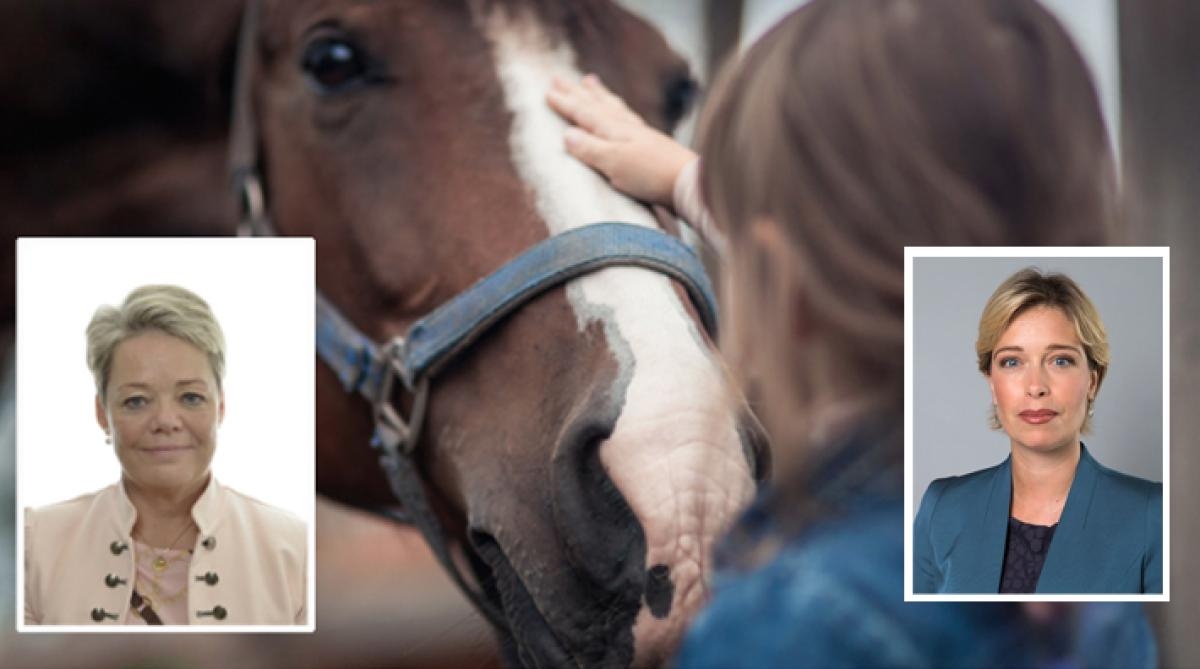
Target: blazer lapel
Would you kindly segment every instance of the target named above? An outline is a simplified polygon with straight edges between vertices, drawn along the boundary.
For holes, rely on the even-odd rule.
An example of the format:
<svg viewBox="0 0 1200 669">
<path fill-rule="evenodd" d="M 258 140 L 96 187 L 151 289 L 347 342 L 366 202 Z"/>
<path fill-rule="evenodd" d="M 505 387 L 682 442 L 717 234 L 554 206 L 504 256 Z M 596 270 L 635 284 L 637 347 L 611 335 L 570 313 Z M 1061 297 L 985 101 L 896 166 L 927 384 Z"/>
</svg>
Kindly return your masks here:
<svg viewBox="0 0 1200 669">
<path fill-rule="evenodd" d="M 1060 521 L 1052 539 L 1036 589 L 1036 593 L 1077 593 L 1090 591 L 1081 580 L 1086 571 L 1077 567 L 1091 562 L 1089 556 L 1105 548 L 1101 545 L 1104 537 L 1089 531 L 1088 517 L 1099 476 L 1099 467 L 1081 443 L 1081 455 Z"/>
<path fill-rule="evenodd" d="M 955 560 L 956 569 L 961 571 L 948 592 L 993 594 L 999 591 L 1011 496 L 1011 459 L 1007 459 L 995 470 L 977 502 L 982 505 L 983 516 L 981 522 L 966 526 L 957 549 L 961 556 Z"/>
<path fill-rule="evenodd" d="M 981 528 L 984 534 L 980 546 L 987 558 L 982 564 L 980 592 L 995 593 L 999 591 L 1011 503 L 1011 458 L 1006 458 L 994 476 L 986 514 Z"/>
</svg>

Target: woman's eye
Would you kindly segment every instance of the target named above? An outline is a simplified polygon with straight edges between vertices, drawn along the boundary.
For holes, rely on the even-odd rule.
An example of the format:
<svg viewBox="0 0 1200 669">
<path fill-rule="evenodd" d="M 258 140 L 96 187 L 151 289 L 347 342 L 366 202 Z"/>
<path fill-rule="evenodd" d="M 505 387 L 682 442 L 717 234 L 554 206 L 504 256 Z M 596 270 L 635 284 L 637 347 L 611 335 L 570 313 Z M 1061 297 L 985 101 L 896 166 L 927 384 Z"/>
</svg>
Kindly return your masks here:
<svg viewBox="0 0 1200 669">
<path fill-rule="evenodd" d="M 132 396 L 122 401 L 122 406 L 131 410 L 143 408 L 148 402 L 147 398 L 140 396 Z"/>
<path fill-rule="evenodd" d="M 1058 356 L 1053 359 L 1053 365 L 1060 367 L 1066 367 L 1070 366 L 1074 364 L 1074 359 L 1070 357 L 1064 356 Z"/>
<path fill-rule="evenodd" d="M 204 403 L 206 398 L 202 395 L 197 393 L 185 393 L 182 397 L 182 402 L 186 405 L 196 406 Z"/>
<path fill-rule="evenodd" d="M 366 62 L 360 50 L 350 42 L 342 38 L 327 37 L 315 40 L 307 46 L 304 52 L 301 65 L 309 78 L 321 91 L 331 93 L 343 90 L 349 86 L 362 81 L 366 73 Z"/>
<path fill-rule="evenodd" d="M 1017 358 L 1004 358 L 998 361 L 997 366 L 1002 369 L 1009 368 L 1015 368 L 1018 364 Z"/>
</svg>

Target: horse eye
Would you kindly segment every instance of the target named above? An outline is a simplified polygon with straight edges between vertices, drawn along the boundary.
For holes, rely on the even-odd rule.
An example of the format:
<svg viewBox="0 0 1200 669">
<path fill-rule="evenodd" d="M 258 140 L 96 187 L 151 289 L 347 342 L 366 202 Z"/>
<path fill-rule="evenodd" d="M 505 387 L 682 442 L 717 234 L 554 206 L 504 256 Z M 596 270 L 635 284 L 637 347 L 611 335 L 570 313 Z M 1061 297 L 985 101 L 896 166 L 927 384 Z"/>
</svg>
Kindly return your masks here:
<svg viewBox="0 0 1200 669">
<path fill-rule="evenodd" d="M 665 89 L 664 106 L 664 111 L 666 118 L 671 125 L 678 123 L 688 112 L 696 100 L 699 89 L 697 82 L 690 76 L 685 74 L 672 79 Z"/>
<path fill-rule="evenodd" d="M 364 57 L 357 47 L 344 39 L 332 38 L 323 38 L 310 43 L 305 49 L 301 65 L 308 76 L 322 92 L 337 92 L 352 84 L 362 81 L 366 73 L 366 65 Z"/>
</svg>

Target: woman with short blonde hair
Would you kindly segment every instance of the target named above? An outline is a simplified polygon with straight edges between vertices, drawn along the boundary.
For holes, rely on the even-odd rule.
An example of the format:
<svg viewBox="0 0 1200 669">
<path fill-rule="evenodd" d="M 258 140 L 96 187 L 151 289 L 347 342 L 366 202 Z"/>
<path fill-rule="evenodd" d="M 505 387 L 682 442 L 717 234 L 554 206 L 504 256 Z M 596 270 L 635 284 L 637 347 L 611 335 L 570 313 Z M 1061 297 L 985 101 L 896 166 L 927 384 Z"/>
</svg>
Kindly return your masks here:
<svg viewBox="0 0 1200 669">
<path fill-rule="evenodd" d="M 1010 436 L 1010 456 L 1001 464 L 963 476 L 935 480 L 926 491 L 914 524 L 914 591 L 926 593 L 1003 593 L 1134 594 L 1162 592 L 1162 485 L 1113 471 L 1097 463 L 1080 438 L 1090 432 L 1095 400 L 1111 361 L 1107 333 L 1095 305 L 1071 278 L 1026 267 L 1006 279 L 990 296 L 980 317 L 976 347 L 978 367 L 987 379 L 992 398 L 991 425 Z"/>
<path fill-rule="evenodd" d="M 218 484 L 210 471 L 219 429 L 225 414 L 225 338 L 209 305 L 195 293 L 177 286 L 149 285 L 133 290 L 120 306 L 101 306 L 87 327 L 87 361 L 95 382 L 95 417 L 121 464 L 121 481 L 100 491 L 25 512 L 25 624 L 58 625 L 292 625 L 306 622 L 306 528 L 299 518 Z"/>
<path fill-rule="evenodd" d="M 1039 306 L 1050 306 L 1060 308 L 1072 322 L 1083 349 L 1089 368 L 1097 373 L 1096 389 L 1098 393 L 1109 368 L 1110 352 L 1107 333 L 1096 307 L 1078 285 L 1067 276 L 1059 273 L 1044 274 L 1033 268 L 1027 268 L 1014 274 L 999 286 L 987 302 L 980 320 L 976 347 L 979 369 L 986 377 L 990 373 L 992 354 L 997 342 L 1012 321 L 1027 309 Z M 1089 434 L 1091 427 L 1091 407 L 1089 401 L 1089 412 L 1083 423 L 1082 434 Z M 993 411 L 990 424 L 993 429 L 1002 429 L 998 418 Z"/>
<path fill-rule="evenodd" d="M 225 369 L 225 338 L 220 326 L 207 303 L 194 293 L 178 286 L 166 285 L 146 285 L 133 290 L 119 307 L 107 305 L 98 308 L 87 328 L 87 362 L 95 380 L 97 395 L 104 399 L 114 349 L 125 339 L 148 330 L 157 330 L 188 342 L 206 355 L 218 386 L 223 385 Z"/>
</svg>

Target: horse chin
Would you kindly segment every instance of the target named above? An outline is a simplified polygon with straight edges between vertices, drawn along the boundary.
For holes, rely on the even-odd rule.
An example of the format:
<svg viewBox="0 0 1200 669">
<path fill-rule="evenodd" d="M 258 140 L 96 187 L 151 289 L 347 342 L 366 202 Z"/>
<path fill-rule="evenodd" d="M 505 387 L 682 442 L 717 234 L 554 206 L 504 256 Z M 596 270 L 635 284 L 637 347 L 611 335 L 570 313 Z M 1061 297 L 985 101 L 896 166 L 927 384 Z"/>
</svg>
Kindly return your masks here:
<svg viewBox="0 0 1200 669">
<path fill-rule="evenodd" d="M 471 542 L 484 564 L 475 563 L 477 577 L 481 582 L 485 595 L 497 609 L 503 611 L 509 628 L 497 630 L 506 666 L 539 667 L 566 667 L 587 664 L 566 648 L 539 609 L 534 599 L 496 542 L 487 535 L 473 534 Z M 630 657 L 624 660 L 606 661 L 606 665 L 628 666 Z"/>
</svg>

